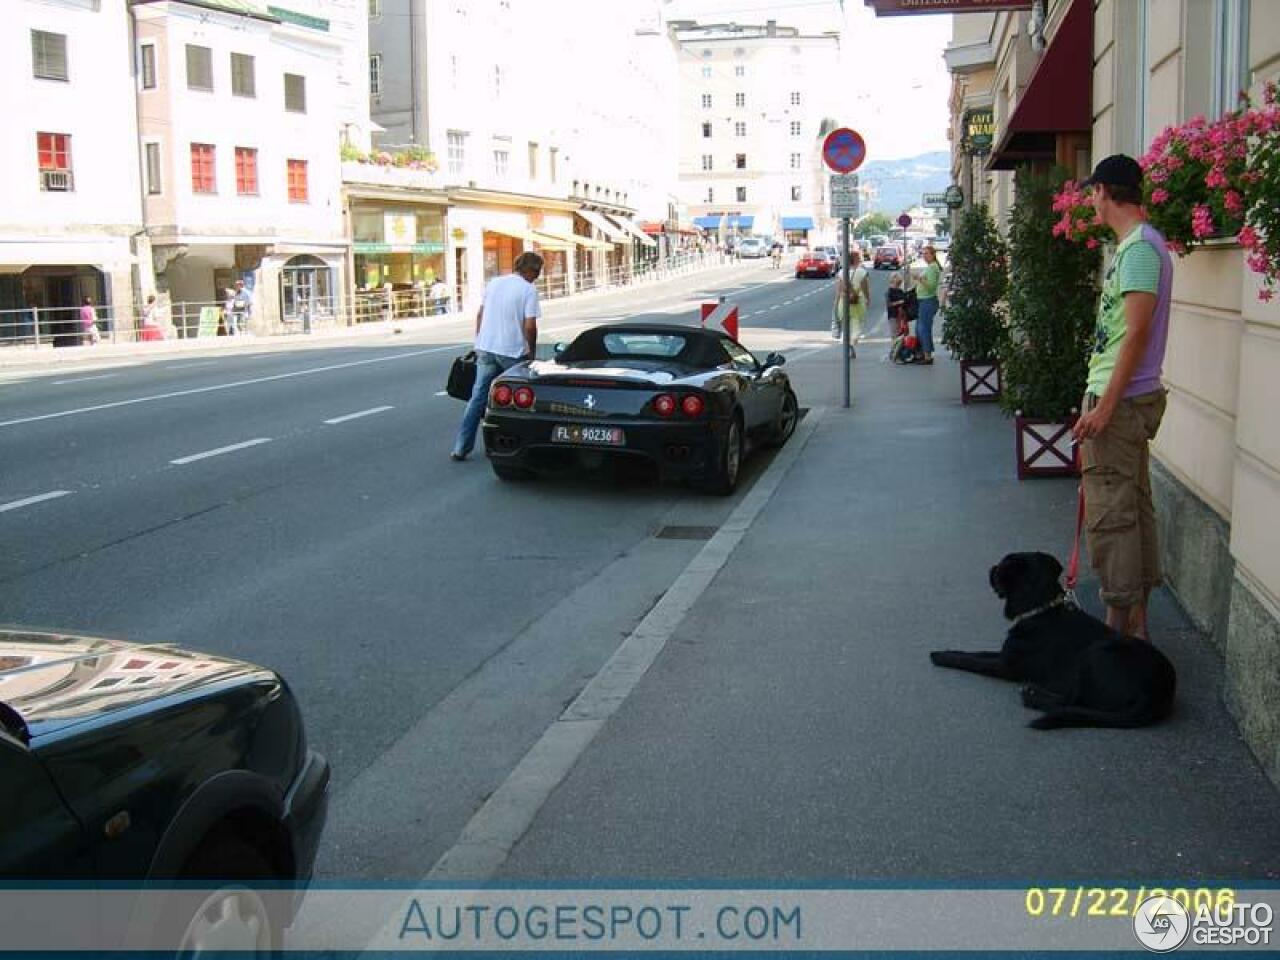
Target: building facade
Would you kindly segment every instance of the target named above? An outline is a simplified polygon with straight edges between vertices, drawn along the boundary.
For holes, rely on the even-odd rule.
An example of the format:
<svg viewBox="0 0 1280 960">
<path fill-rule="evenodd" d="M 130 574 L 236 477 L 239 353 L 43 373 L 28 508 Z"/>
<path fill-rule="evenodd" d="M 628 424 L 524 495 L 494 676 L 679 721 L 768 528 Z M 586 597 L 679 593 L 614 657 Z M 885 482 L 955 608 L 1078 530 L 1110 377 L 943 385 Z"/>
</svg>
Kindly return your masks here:
<svg viewBox="0 0 1280 960">
<path fill-rule="evenodd" d="M 1259 278 L 1246 267 L 1242 250 L 1233 239 L 1224 237 L 1174 261 L 1173 310 L 1163 378 L 1169 393 L 1167 413 L 1153 445 L 1153 477 L 1167 582 L 1225 662 L 1224 697 L 1249 744 L 1272 779 L 1280 783 L 1280 466 L 1280 424 L 1274 416 L 1280 360 L 1280 304 L 1258 300 Z M 1079 176 L 1100 158 L 1119 152 L 1141 157 L 1161 130 L 1201 114 L 1213 120 L 1235 106 L 1238 91 L 1247 90 L 1259 101 L 1266 81 L 1280 79 L 1280 6 L 1266 0 L 1051 0 L 1026 12 L 958 16 L 948 61 L 964 94 L 952 96 L 954 121 L 979 83 L 965 80 L 992 71 L 996 145 L 984 169 L 996 219 L 1003 220 L 1013 196 L 1005 167 L 1057 164 Z M 972 160 L 957 156 L 954 168 L 960 174 Z M 1077 101 L 1088 104 L 1083 124 Z"/>
<path fill-rule="evenodd" d="M 0 36 L 3 84 L 10 113 L 0 151 L 0 181 L 6 185 L 5 201 L 0 207 L 0 343 L 48 337 L 57 345 L 78 343 L 77 308 L 87 297 L 107 324 L 130 317 L 145 263 L 140 263 L 138 242 L 143 226 L 129 21 L 120 3 L 91 0 L 50 0 L 41 3 L 23 1 L 6 5 L 6 27 Z"/>
<path fill-rule="evenodd" d="M 809 35 L 771 20 L 762 25 L 706 24 L 679 20 L 671 25 L 679 46 L 679 198 L 697 224 L 709 230 L 762 235 L 805 234 L 820 227 L 825 201 L 818 137 L 824 132 L 823 120 L 833 114 L 833 77 L 839 76 L 840 36 L 838 30 Z"/>
</svg>

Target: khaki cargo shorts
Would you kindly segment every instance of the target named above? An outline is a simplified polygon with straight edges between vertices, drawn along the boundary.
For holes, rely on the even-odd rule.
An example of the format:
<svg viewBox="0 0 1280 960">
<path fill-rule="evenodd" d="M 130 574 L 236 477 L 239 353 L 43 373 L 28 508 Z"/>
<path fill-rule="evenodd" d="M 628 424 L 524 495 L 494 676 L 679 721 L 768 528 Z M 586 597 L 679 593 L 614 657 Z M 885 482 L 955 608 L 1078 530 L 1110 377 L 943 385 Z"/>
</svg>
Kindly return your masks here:
<svg viewBox="0 0 1280 960">
<path fill-rule="evenodd" d="M 1101 435 L 1081 442 L 1081 462 L 1085 498 L 1087 538 L 1091 563 L 1100 580 L 1102 601 L 1109 606 L 1126 609 L 1143 600 L 1149 591 L 1160 584 L 1162 578 L 1154 508 L 1151 489 L 1149 445 L 1161 423 L 1166 404 L 1165 389 L 1123 399 Z M 1083 407 L 1087 412 L 1097 405 L 1098 397 L 1087 393 Z"/>
</svg>

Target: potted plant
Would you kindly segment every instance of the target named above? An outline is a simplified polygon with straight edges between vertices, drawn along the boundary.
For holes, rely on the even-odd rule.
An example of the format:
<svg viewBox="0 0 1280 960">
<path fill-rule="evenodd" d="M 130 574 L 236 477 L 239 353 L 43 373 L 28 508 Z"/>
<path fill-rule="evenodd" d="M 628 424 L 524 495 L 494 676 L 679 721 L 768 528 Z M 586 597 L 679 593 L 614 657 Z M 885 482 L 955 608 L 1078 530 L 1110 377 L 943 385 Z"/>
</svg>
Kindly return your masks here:
<svg viewBox="0 0 1280 960">
<path fill-rule="evenodd" d="M 1002 330 L 1001 305 L 1007 289 L 1007 250 L 985 205 L 976 205 L 963 212 L 952 243 L 950 257 L 950 281 L 947 291 L 943 343 L 960 362 L 962 402 L 998 401 L 1001 393 L 1000 369 L 997 352 Z"/>
<path fill-rule="evenodd" d="M 1067 179 L 1063 170 L 1040 174 L 1024 167 L 1016 176 L 1016 201 L 1010 215 L 1009 245 L 1010 265 L 1007 324 L 998 349 L 1003 374 L 1002 408 L 1015 419 L 1019 477 L 1071 475 L 1076 471 L 1071 432 L 1085 388 L 1090 350 L 1096 333 L 1097 275 L 1101 257 L 1098 247 L 1075 243 L 1055 231 L 1055 191 Z"/>
</svg>

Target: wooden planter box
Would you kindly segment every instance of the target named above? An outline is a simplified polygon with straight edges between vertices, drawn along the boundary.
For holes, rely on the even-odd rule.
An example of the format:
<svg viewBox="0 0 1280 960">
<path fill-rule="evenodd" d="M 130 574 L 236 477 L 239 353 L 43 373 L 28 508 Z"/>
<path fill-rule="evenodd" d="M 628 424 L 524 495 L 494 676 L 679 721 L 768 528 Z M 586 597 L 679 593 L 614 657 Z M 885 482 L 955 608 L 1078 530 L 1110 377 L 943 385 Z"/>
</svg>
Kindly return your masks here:
<svg viewBox="0 0 1280 960">
<path fill-rule="evenodd" d="M 960 364 L 962 399 L 963 404 L 998 401 L 1001 395 L 1001 369 L 998 362 L 974 362 L 961 360 Z"/>
<path fill-rule="evenodd" d="M 1057 421 L 1025 417 L 1018 415 L 1015 420 L 1018 476 L 1020 480 L 1035 477 L 1060 477 L 1077 475 L 1076 461 L 1071 432 L 1077 418 L 1073 416 L 1064 421 Z"/>
</svg>

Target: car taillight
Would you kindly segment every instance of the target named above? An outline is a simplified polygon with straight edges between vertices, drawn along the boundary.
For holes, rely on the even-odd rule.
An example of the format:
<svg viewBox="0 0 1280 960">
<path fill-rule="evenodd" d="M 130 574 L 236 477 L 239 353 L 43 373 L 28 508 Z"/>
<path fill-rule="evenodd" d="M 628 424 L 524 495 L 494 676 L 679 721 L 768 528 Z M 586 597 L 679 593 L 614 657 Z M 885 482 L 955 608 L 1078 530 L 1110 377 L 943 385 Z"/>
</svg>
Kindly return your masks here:
<svg viewBox="0 0 1280 960">
<path fill-rule="evenodd" d="M 704 408 L 704 403 L 701 397 L 694 395 L 689 395 L 684 397 L 681 403 L 681 408 L 684 415 L 691 418 L 695 418 L 702 415 Z"/>
<path fill-rule="evenodd" d="M 534 391 L 529 387 L 523 386 L 516 389 L 513 394 L 513 400 L 516 407 L 522 409 L 530 409 L 534 404 L 535 396 Z"/>
<path fill-rule="evenodd" d="M 664 394 L 654 398 L 653 405 L 655 410 L 661 417 L 668 417 L 674 414 L 677 408 L 677 402 L 674 396 Z"/>
<path fill-rule="evenodd" d="M 512 403 L 513 393 L 512 388 L 505 384 L 499 384 L 494 387 L 491 396 L 491 400 L 494 406 L 508 406 Z"/>
</svg>

